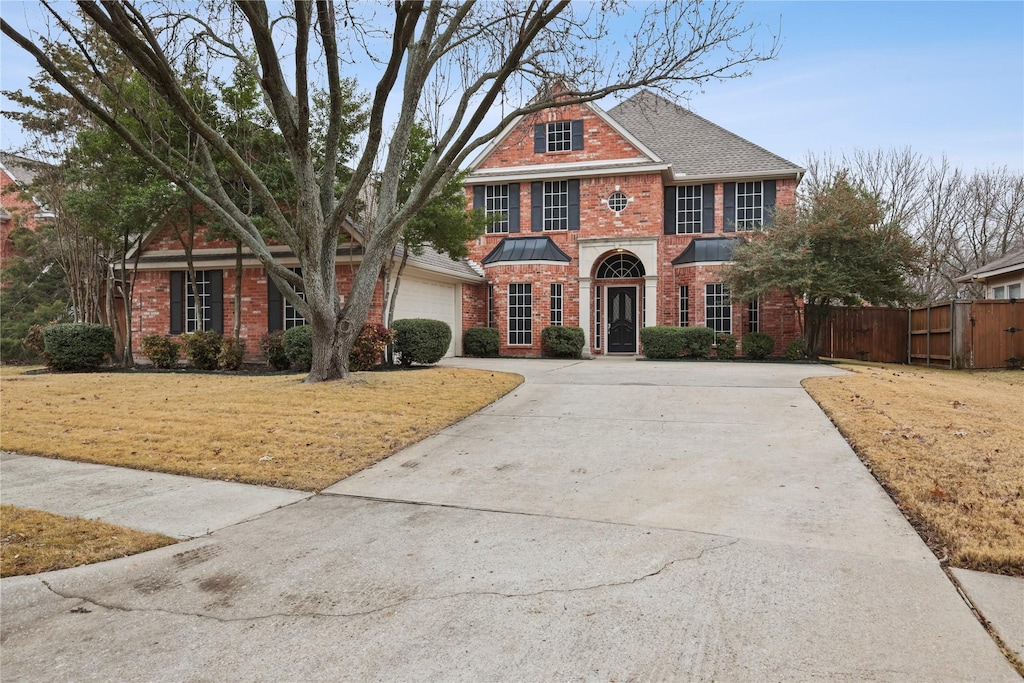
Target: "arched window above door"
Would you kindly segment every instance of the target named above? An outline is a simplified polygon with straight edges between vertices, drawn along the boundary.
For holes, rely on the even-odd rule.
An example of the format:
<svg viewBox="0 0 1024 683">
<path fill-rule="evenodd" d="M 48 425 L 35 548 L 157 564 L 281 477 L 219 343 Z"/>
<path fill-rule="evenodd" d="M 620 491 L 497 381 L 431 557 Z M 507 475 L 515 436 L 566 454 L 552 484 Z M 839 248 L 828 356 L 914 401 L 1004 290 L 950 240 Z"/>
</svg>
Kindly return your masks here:
<svg viewBox="0 0 1024 683">
<path fill-rule="evenodd" d="M 596 274 L 597 279 L 628 279 L 645 277 L 645 270 L 641 261 L 631 253 L 615 253 L 606 258 L 599 267 Z"/>
</svg>

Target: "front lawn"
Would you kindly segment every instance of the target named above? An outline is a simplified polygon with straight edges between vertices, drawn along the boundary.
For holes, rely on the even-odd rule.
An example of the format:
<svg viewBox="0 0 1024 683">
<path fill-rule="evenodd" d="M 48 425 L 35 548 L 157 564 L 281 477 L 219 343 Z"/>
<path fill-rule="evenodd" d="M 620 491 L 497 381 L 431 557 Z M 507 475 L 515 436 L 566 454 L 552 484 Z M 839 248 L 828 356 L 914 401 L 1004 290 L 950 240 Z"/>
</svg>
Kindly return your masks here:
<svg viewBox="0 0 1024 683">
<path fill-rule="evenodd" d="M 22 453 L 216 479 L 318 491 L 460 420 L 500 398 L 522 382 L 521 376 L 497 372 L 437 367 L 407 371 L 355 373 L 350 380 L 307 385 L 299 374 L 255 376 L 169 372 L 106 372 L 81 374 L 29 373 L 17 368 L 0 369 L 0 437 L 4 450 Z"/>
<path fill-rule="evenodd" d="M 176 543 L 175 539 L 158 534 L 143 532 L 99 521 L 66 517 L 46 512 L 2 505 L 0 511 L 0 575 L 4 577 L 32 574 L 68 568 L 122 557 Z"/>
<path fill-rule="evenodd" d="M 957 567 L 1024 577 L 1024 371 L 969 372 L 894 365 L 845 363 L 839 366 L 854 373 L 847 376 L 809 378 L 803 384 L 934 550 Z"/>
</svg>

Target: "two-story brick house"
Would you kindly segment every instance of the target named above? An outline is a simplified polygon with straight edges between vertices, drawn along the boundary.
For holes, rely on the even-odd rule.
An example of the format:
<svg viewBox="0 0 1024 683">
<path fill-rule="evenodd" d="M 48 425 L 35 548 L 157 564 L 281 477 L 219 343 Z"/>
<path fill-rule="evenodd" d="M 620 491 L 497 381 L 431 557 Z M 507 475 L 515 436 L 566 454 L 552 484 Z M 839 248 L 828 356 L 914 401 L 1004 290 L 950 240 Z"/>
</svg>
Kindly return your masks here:
<svg viewBox="0 0 1024 683">
<path fill-rule="evenodd" d="M 468 203 L 496 217 L 483 236 L 472 244 L 470 259 L 485 270 L 486 284 L 464 287 L 463 327 L 490 326 L 499 328 L 501 355 L 541 355 L 541 328 L 550 325 L 577 325 L 585 331 L 586 349 L 593 354 L 637 354 L 640 327 L 654 325 L 704 325 L 739 336 L 753 330 L 773 334 L 779 348 L 799 335 L 793 304 L 781 294 L 756 302 L 731 301 L 721 279 L 721 267 L 728 262 L 736 239 L 769 223 L 777 206 L 795 203 L 795 191 L 804 171 L 796 165 L 646 90 L 606 112 L 592 103 L 545 110 L 513 122 L 472 162 L 466 182 Z"/>
</svg>

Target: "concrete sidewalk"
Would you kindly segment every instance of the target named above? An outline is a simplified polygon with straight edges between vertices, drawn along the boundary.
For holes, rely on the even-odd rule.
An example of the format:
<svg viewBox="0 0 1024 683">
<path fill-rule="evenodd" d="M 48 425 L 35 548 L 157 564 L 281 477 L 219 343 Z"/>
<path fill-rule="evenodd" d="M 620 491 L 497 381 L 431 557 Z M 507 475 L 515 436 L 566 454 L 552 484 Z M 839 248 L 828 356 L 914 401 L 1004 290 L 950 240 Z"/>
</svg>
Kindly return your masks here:
<svg viewBox="0 0 1024 683">
<path fill-rule="evenodd" d="M 100 520 L 144 531 L 154 532 L 177 538 L 194 538 L 247 520 L 272 510 L 311 497 L 310 493 L 158 473 L 108 466 L 0 452 L 0 495 L 4 503 L 65 515 Z"/>
</svg>

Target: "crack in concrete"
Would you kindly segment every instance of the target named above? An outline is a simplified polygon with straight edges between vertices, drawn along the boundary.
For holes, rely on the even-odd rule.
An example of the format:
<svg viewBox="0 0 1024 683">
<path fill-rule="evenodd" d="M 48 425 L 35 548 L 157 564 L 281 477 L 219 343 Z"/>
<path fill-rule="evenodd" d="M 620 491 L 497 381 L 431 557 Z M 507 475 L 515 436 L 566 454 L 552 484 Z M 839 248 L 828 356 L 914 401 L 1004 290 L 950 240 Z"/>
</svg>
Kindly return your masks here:
<svg viewBox="0 0 1024 683">
<path fill-rule="evenodd" d="M 39 580 L 50 592 L 62 599 L 80 601 L 106 610 L 125 613 L 160 613 L 169 615 L 213 620 L 220 623 L 250 622 L 276 618 L 356 618 L 372 615 L 413 603 L 445 601 L 465 597 L 487 596 L 511 599 L 528 598 L 551 594 L 570 594 L 610 588 L 629 586 L 659 575 L 675 565 L 684 562 L 699 562 L 706 553 L 723 549 L 738 543 L 740 539 L 732 539 L 727 542 L 702 548 L 696 555 L 671 559 L 652 571 L 633 578 L 570 588 L 554 588 L 522 593 L 506 593 L 498 591 L 466 591 L 434 596 L 410 597 L 371 609 L 349 612 L 279 612 L 243 617 L 219 617 L 208 613 L 180 611 L 154 607 L 129 607 L 92 598 L 60 591 L 44 580 Z"/>
</svg>

